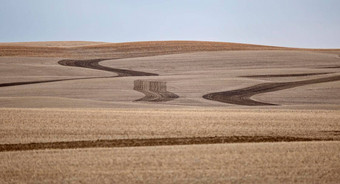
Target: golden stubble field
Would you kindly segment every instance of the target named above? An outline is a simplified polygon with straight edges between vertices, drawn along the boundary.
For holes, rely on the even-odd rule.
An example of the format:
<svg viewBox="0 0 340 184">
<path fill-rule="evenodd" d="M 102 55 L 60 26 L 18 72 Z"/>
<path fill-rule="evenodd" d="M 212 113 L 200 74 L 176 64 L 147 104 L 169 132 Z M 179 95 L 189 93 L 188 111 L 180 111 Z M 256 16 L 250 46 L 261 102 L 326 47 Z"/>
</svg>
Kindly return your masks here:
<svg viewBox="0 0 340 184">
<path fill-rule="evenodd" d="M 0 43 L 0 183 L 255 183 L 337 183 L 340 179 L 340 92 L 340 50 L 298 49 L 231 43 L 209 42 L 170 41 L 158 42 L 105 43 L 99 42 L 58 42 Z"/>
</svg>

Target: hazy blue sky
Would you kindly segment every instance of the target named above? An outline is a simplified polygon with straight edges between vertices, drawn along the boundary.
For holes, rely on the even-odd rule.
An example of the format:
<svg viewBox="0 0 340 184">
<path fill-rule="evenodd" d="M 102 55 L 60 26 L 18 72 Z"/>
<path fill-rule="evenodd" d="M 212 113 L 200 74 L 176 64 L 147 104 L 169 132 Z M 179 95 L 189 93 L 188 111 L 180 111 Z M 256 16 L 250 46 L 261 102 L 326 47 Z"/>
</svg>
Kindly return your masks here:
<svg viewBox="0 0 340 184">
<path fill-rule="evenodd" d="M 0 0 L 0 42 L 73 40 L 118 42 L 156 40 L 202 40 L 234 42 L 299 47 L 330 48 L 340 48 L 340 0 L 33 0 Z"/>
</svg>

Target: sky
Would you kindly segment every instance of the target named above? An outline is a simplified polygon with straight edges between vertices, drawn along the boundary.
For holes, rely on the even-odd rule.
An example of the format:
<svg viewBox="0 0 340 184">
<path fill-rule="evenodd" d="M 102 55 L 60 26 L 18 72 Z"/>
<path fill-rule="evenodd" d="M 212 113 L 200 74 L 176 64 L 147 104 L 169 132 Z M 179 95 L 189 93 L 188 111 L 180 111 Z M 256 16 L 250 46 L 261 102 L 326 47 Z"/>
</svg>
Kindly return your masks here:
<svg viewBox="0 0 340 184">
<path fill-rule="evenodd" d="M 306 48 L 340 48 L 340 0 L 0 0 L 0 42 L 52 41 L 93 41 L 116 42 L 171 40 L 191 40 L 231 42 Z"/>
</svg>

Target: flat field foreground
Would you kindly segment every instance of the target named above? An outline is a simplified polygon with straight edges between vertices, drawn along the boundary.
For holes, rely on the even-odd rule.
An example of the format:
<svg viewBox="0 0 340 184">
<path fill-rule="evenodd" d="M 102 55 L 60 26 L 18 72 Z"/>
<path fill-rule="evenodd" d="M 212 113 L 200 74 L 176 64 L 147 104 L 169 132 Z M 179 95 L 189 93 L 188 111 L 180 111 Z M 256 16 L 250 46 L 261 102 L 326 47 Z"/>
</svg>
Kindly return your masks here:
<svg viewBox="0 0 340 184">
<path fill-rule="evenodd" d="M 0 154 L 2 170 L 0 180 L 4 183 L 338 183 L 340 179 L 340 142 L 316 142 L 308 143 L 304 142 L 284 143 L 254 143 L 174 146 L 146 147 L 82 149 L 76 150 L 57 150 L 14 152 L 5 152 Z"/>
<path fill-rule="evenodd" d="M 340 49 L 300 49 L 244 44 L 213 42 L 167 41 L 161 42 L 105 43 L 101 42 L 44 42 L 22 43 L 0 43 L 0 183 L 340 183 Z"/>
</svg>

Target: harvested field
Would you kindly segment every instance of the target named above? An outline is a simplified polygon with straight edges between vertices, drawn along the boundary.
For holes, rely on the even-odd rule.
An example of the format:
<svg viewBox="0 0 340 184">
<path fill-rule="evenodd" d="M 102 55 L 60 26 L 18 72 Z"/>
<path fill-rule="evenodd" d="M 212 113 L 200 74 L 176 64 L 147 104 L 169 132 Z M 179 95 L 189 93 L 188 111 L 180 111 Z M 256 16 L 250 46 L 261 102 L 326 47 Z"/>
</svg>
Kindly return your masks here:
<svg viewBox="0 0 340 184">
<path fill-rule="evenodd" d="M 116 58 L 117 56 L 124 57 L 137 57 L 170 54 L 204 51 L 240 50 L 258 50 L 269 49 L 267 50 L 290 49 L 288 48 L 276 47 L 257 45 L 232 43 L 214 42 L 176 41 L 163 41 L 159 42 L 141 42 L 119 43 L 108 43 L 89 45 L 74 47 L 59 47 L 63 43 L 58 43 L 58 47 L 45 47 L 46 43 L 35 43 L 33 47 L 29 44 L 0 44 L 0 56 L 24 56 L 53 57 L 76 58 Z"/>
<path fill-rule="evenodd" d="M 340 97 L 339 49 L 299 49 L 245 44 L 213 42 L 176 41 L 154 42 L 106 43 L 96 42 L 64 42 L 0 43 L 0 183 L 167 183 L 169 178 L 177 179 L 174 183 L 265 183 L 335 183 L 339 181 Z"/>
<path fill-rule="evenodd" d="M 131 109 L 133 108 L 121 109 L 85 109 L 74 108 L 45 109 L 37 108 L 29 109 L 21 108 L 17 109 L 9 108 L 7 109 L 0 109 L 0 127 L 2 127 L 0 141 L 3 144 L 62 142 L 89 140 L 93 141 L 98 140 L 116 140 L 172 138 L 216 137 L 258 137 L 297 137 L 322 140 L 340 140 L 340 136 L 327 132 L 330 131 L 339 131 L 340 124 L 338 111 L 322 110 L 273 110 L 206 108 L 179 108 L 181 109 L 171 108 L 149 109 L 145 108 Z"/>
<path fill-rule="evenodd" d="M 226 144 L 169 146 L 118 148 L 105 148 L 66 150 L 42 150 L 18 152 L 0 152 L 1 163 L 0 182 L 5 183 L 37 183 L 41 182 L 52 183 L 135 183 L 208 183 L 213 182 L 226 183 L 337 183 L 340 178 L 339 172 L 340 162 L 340 142 L 315 142 L 268 143 L 258 143 Z"/>
</svg>

